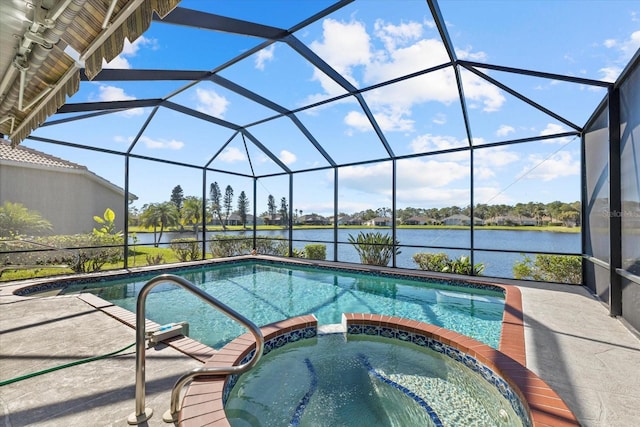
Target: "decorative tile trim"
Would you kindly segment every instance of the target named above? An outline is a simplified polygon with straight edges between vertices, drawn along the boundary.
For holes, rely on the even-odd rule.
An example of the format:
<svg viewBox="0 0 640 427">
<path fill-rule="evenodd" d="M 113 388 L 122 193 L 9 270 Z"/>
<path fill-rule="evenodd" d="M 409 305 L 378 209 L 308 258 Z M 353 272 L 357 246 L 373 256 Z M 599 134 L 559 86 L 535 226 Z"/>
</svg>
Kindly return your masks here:
<svg viewBox="0 0 640 427">
<path fill-rule="evenodd" d="M 390 278 L 399 278 L 426 283 L 435 283 L 443 285 L 494 291 L 504 293 L 505 289 L 502 285 L 478 282 L 471 280 L 437 278 L 419 274 L 414 275 L 405 271 L 401 272 L 387 271 L 380 269 L 368 269 L 364 266 L 356 265 L 352 267 L 347 267 L 343 265 L 325 265 L 300 261 L 288 261 L 251 256 L 238 259 L 219 259 L 195 262 L 182 265 L 142 267 L 131 269 L 126 271 L 120 270 L 60 278 L 36 280 L 35 284 L 27 285 L 14 291 L 16 296 L 28 296 L 36 293 L 45 292 L 58 289 L 62 289 L 70 285 L 76 285 L 98 283 L 125 278 L 134 278 L 169 273 L 187 272 L 205 267 L 212 267 L 222 265 L 240 266 L 245 264 L 256 265 L 269 265 L 287 267 L 313 268 L 328 271 L 335 271 Z"/>
<path fill-rule="evenodd" d="M 580 426 L 576 417 L 557 394 L 546 383 L 517 360 L 504 353 L 471 338 L 437 326 L 405 319 L 378 315 L 348 313 L 343 315 L 343 325 L 348 334 L 356 335 L 361 334 L 389 337 L 429 348 L 462 363 L 479 374 L 492 385 L 511 403 L 512 407 L 525 426 Z M 541 395 L 553 398 L 544 400 L 545 405 L 539 404 Z M 535 389 L 526 386 L 533 382 L 537 383 Z"/>
<path fill-rule="evenodd" d="M 429 348 L 463 364 L 478 373 L 498 390 L 512 405 L 525 426 L 540 427 L 552 425 L 556 427 L 565 426 L 580 426 L 576 418 L 556 393 L 543 381 L 515 360 L 497 350 L 470 338 L 440 327 L 411 320 L 378 315 L 349 313 L 342 316 L 347 336 L 361 334 L 383 336 Z M 223 412 L 224 405 L 237 378 L 196 379 L 187 390 L 179 417 L 181 427 L 196 427 L 215 422 L 217 426 L 230 426 Z M 295 341 L 317 335 L 317 320 L 312 316 L 303 316 L 263 327 L 265 338 L 265 353 Z M 255 342 L 248 333 L 229 343 L 206 364 L 222 363 L 224 356 L 236 355 L 236 364 L 246 362 L 255 349 Z M 203 414 L 191 401 L 195 401 L 193 393 L 197 393 L 199 406 L 205 399 L 211 408 L 219 408 Z M 553 398 L 553 404 L 540 405 L 540 393 Z M 532 380 L 536 382 L 535 392 L 524 385 Z M 216 357 L 222 357 L 217 363 Z"/>
<path fill-rule="evenodd" d="M 522 422 L 523 426 L 528 427 L 532 425 L 525 406 L 509 384 L 498 374 L 471 356 L 456 348 L 439 341 L 435 336 L 405 329 L 390 320 L 380 324 L 361 323 L 361 319 L 352 319 L 347 313 L 343 317 L 343 323 L 346 327 L 347 335 L 359 335 L 376 336 L 408 342 L 434 351 L 450 358 L 457 362 L 462 363 L 468 368 L 482 376 L 484 380 L 493 385 L 509 403 L 516 414 Z"/>
</svg>

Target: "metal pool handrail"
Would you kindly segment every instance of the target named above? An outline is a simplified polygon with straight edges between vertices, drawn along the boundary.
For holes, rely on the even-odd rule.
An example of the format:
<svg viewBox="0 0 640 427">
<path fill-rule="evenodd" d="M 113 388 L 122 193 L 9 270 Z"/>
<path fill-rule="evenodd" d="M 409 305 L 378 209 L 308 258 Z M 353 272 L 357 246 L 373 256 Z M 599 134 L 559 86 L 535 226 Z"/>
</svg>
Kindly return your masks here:
<svg viewBox="0 0 640 427">
<path fill-rule="evenodd" d="M 262 355 L 264 347 L 264 336 L 258 327 L 248 319 L 199 288 L 187 280 L 179 276 L 168 274 L 164 274 L 151 279 L 142 287 L 138 296 L 136 307 L 136 363 L 135 412 L 129 416 L 127 421 L 131 425 L 141 424 L 150 418 L 154 411 L 150 408 L 145 408 L 145 385 L 146 319 L 145 312 L 146 298 L 153 287 L 164 282 L 171 282 L 189 291 L 229 317 L 246 327 L 252 333 L 256 340 L 256 349 L 251 359 L 244 364 L 226 367 L 206 367 L 196 368 L 180 377 L 172 389 L 170 409 L 162 416 L 165 422 L 172 423 L 176 420 L 179 409 L 179 401 L 181 389 L 190 381 L 199 376 L 208 375 L 221 375 L 240 374 L 250 369 L 258 362 Z"/>
</svg>

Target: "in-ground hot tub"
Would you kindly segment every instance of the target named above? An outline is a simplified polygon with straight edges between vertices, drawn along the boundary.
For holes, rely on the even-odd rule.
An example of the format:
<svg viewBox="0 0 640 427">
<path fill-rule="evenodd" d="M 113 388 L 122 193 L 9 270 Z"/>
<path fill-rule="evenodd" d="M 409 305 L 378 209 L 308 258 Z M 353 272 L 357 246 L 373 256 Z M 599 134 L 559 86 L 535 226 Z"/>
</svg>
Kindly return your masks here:
<svg viewBox="0 0 640 427">
<path fill-rule="evenodd" d="M 343 333 L 319 334 L 314 316 L 303 316 L 264 327 L 265 355 L 255 368 L 239 377 L 231 376 L 221 379 L 200 379 L 193 382 L 186 393 L 179 418 L 182 426 L 197 426 L 213 422 L 231 426 L 316 425 L 365 425 L 369 426 L 406 425 L 442 426 L 461 425 L 532 426 L 539 425 L 579 425 L 571 412 L 557 395 L 534 374 L 514 360 L 494 349 L 471 338 L 428 324 L 385 316 L 365 314 L 344 314 L 343 319 Z M 226 346 L 206 364 L 214 366 L 242 363 L 251 357 L 256 345 L 250 335 L 243 335 Z M 541 392 L 547 400 L 542 402 L 538 397 Z"/>
</svg>

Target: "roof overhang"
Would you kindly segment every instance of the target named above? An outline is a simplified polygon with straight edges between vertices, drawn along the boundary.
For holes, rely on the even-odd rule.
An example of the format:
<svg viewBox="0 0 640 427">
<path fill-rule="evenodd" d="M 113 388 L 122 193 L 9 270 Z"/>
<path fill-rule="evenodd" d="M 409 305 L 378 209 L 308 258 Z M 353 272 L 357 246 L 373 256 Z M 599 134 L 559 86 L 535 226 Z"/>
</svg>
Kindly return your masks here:
<svg viewBox="0 0 640 427">
<path fill-rule="evenodd" d="M 82 67 L 90 80 L 101 71 L 103 60 L 110 61 L 122 52 L 125 38 L 132 42 L 147 30 L 155 13 L 162 18 L 177 6 L 180 0 L 3 0 L 0 6 L 0 114 L 0 134 L 8 135 L 13 145 L 17 145 L 65 103 L 66 98 L 78 92 Z"/>
</svg>

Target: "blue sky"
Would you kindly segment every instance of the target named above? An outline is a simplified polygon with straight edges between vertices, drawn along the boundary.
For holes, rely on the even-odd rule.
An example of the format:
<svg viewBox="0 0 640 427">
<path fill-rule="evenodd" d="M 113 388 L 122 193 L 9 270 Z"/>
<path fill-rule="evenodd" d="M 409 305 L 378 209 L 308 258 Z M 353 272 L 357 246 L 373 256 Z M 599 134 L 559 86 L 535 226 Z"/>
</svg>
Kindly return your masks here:
<svg viewBox="0 0 640 427">
<path fill-rule="evenodd" d="M 613 82 L 640 46 L 640 3 L 636 1 L 440 1 L 439 5 L 459 59 Z M 573 201 L 580 199 L 580 139 L 568 137 L 476 150 L 472 177 L 468 151 L 398 160 L 397 208 L 468 206 L 472 179 L 476 203 L 499 203 Z M 294 33 L 297 38 L 357 88 L 366 88 L 388 80 L 447 63 L 448 57 L 425 1 L 360 0 Z M 207 80 L 179 92 L 186 82 L 93 82 L 84 82 L 68 103 L 169 97 L 172 102 L 244 127 L 291 170 L 306 170 L 329 165 L 323 156 L 287 117 L 248 126 L 273 115 L 277 113 Z M 363 97 L 396 156 L 468 146 L 453 69 L 447 68 L 363 93 Z M 234 131 L 184 115 L 169 108 L 159 108 L 131 151 L 137 155 L 203 166 L 211 160 L 211 168 L 245 174 L 270 175 L 282 170 L 247 138 L 236 137 L 221 151 Z M 154 22 L 148 32 L 133 43 L 127 43 L 123 52 L 104 68 L 212 70 L 264 41 L 258 38 L 179 27 Z M 344 94 L 345 90 L 284 43 L 277 43 L 219 72 L 220 76 L 288 109 L 295 109 Z M 539 111 L 465 69 L 461 72 L 474 145 L 560 133 L 572 130 L 565 124 Z M 338 164 L 385 158 L 386 152 L 361 106 L 352 97 L 299 112 L 296 116 Z M 596 87 L 482 69 L 492 78 L 514 89 L 578 126 L 583 126 L 607 91 Z M 151 113 L 151 109 L 136 109 L 38 129 L 32 135 L 125 153 Z M 183 0 L 179 6 L 288 29 L 332 3 L 324 1 L 223 1 Z M 391 206 L 391 163 L 381 163 L 339 168 L 338 210 L 346 213 Z M 172 188 L 179 184 L 187 195 L 201 196 L 202 171 L 132 158 L 129 189 L 140 198 L 135 205 L 169 200 Z M 333 214 L 333 171 L 327 169 L 295 175 L 292 207 L 306 213 Z M 86 166 L 93 172 L 124 188 L 124 160 L 117 156 L 26 140 L 22 144 Z M 267 196 L 289 197 L 287 175 L 260 179 L 257 185 L 257 213 L 265 212 Z M 206 182 L 232 186 L 236 199 L 241 190 L 251 195 L 253 180 L 223 173 L 207 173 Z M 49 121 L 66 117 L 58 114 Z"/>
</svg>

